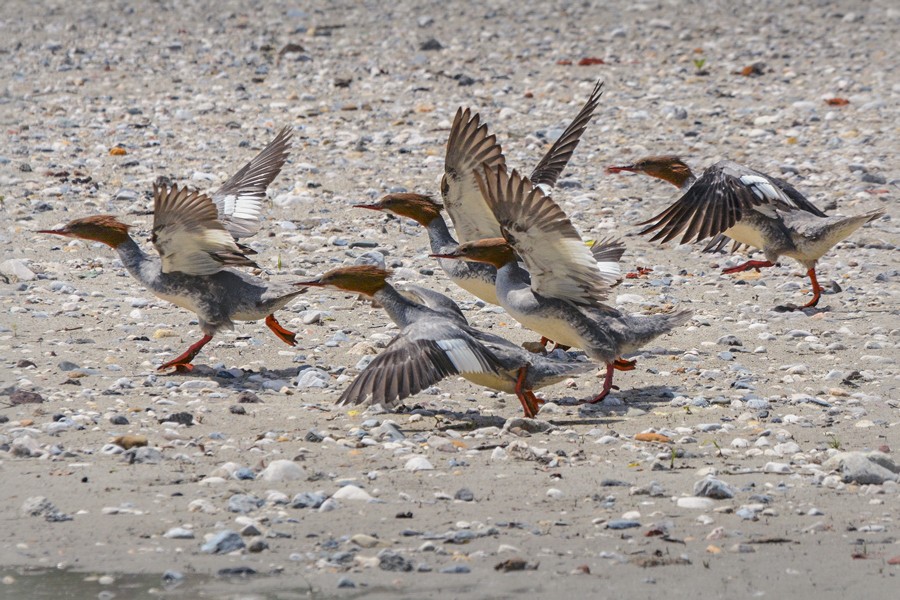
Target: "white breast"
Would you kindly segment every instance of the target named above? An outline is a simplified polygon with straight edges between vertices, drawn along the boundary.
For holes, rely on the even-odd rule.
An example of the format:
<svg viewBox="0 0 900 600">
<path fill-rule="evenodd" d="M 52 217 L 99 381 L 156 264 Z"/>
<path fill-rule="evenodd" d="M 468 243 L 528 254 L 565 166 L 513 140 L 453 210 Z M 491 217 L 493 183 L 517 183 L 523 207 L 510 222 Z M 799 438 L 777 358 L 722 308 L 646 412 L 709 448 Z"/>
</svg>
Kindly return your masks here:
<svg viewBox="0 0 900 600">
<path fill-rule="evenodd" d="M 517 321 L 525 327 L 559 344 L 585 349 L 585 342 L 582 337 L 565 319 L 537 313 L 525 313 L 516 311 L 504 306 L 508 313 Z"/>
<path fill-rule="evenodd" d="M 199 315 L 202 313 L 196 297 L 192 295 L 171 295 L 159 292 L 154 292 L 155 295 L 161 299 Z"/>
<path fill-rule="evenodd" d="M 483 301 L 496 305 L 499 304 L 496 292 L 496 287 L 492 282 L 486 281 L 480 278 L 453 278 L 454 283 Z"/>
<path fill-rule="evenodd" d="M 733 226 L 722 233 L 733 240 L 753 247 L 759 249 L 763 249 L 765 245 L 765 241 L 759 231 L 745 223 L 738 222 Z"/>
<path fill-rule="evenodd" d="M 515 389 L 515 381 L 510 377 L 502 374 L 498 376 L 492 373 L 463 373 L 462 376 L 469 381 L 477 385 L 488 388 L 509 393 L 514 393 Z"/>
</svg>

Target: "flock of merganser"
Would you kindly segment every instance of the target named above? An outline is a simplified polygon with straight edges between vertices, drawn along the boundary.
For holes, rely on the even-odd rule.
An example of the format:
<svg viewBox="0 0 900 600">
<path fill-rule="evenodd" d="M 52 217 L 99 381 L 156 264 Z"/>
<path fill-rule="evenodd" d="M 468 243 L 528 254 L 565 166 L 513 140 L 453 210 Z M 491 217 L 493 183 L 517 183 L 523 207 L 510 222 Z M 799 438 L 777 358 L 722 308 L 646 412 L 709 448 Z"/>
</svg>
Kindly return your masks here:
<svg viewBox="0 0 900 600">
<path fill-rule="evenodd" d="M 388 282 L 390 271 L 372 266 L 339 267 L 309 281 L 286 284 L 269 283 L 235 268 L 253 266 L 253 250 L 238 241 L 258 232 L 266 190 L 285 164 L 291 145 L 291 128 L 287 128 L 212 195 L 177 187 L 154 186 L 152 242 L 159 256 L 146 255 L 129 234 L 129 227 L 110 214 L 81 218 L 46 233 L 101 242 L 115 249 L 128 272 L 157 296 L 197 314 L 203 337 L 177 357 L 159 366 L 158 370 L 190 371 L 193 359 L 220 329 L 233 329 L 235 321 L 263 320 L 278 338 L 293 347 L 296 335 L 280 325 L 273 314 L 311 286 L 354 292 L 375 299 L 401 331 L 343 392 L 338 404 L 378 403 L 388 408 L 452 375 L 459 375 L 476 384 L 517 395 L 526 417 L 535 417 L 542 402 L 532 391 L 594 368 L 590 362 L 560 359 L 530 352 L 501 337 L 472 327 L 454 301 L 443 294 L 413 284 L 397 289 Z M 606 368 L 602 390 L 586 402 L 599 402 L 611 391 L 614 370 L 634 370 L 635 362 L 624 357 L 692 318 L 689 310 L 644 316 L 627 315 L 603 302 L 623 277 L 618 263 L 626 248 L 620 240 L 608 239 L 588 245 L 550 193 L 573 153 L 600 100 L 603 83 L 598 83 L 576 118 L 527 177 L 507 168 L 502 148 L 477 113 L 460 107 L 451 126 L 441 187 L 443 206 L 427 195 L 408 193 L 388 194 L 375 203 L 356 206 L 412 219 L 427 229 L 432 253 L 450 280 L 483 301 L 500 306 L 519 323 L 562 348 L 578 348 Z M 653 156 L 625 166 L 607 167 L 610 173 L 629 171 L 662 179 L 678 186 L 683 195 L 667 209 L 643 223 L 641 234 L 655 233 L 651 241 L 690 243 L 712 238 L 704 250 L 719 250 L 731 239 L 734 251 L 745 245 L 761 250 L 766 260 L 751 260 L 723 272 L 728 273 L 773 266 L 780 256 L 790 256 L 805 266 L 812 283 L 813 298 L 803 306 L 778 307 L 787 311 L 816 306 L 822 292 L 815 273 L 816 260 L 862 225 L 883 215 L 882 209 L 851 217 L 827 216 L 788 183 L 730 161 L 715 163 L 698 178 L 677 156 Z M 456 240 L 441 213 L 445 208 L 454 226 Z"/>
</svg>

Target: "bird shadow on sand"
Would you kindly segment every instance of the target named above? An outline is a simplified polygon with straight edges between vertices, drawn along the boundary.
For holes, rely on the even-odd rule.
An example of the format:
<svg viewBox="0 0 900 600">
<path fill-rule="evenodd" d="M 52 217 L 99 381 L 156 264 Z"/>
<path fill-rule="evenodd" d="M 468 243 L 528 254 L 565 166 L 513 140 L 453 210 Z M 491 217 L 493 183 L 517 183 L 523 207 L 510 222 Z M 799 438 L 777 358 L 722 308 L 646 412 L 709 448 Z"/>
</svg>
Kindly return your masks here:
<svg viewBox="0 0 900 600">
<path fill-rule="evenodd" d="M 300 373 L 300 367 L 296 366 L 277 369 L 243 370 L 242 376 L 234 376 L 222 369 L 218 369 L 202 364 L 196 364 L 191 371 L 177 371 L 173 369 L 165 371 L 153 371 L 158 377 L 171 380 L 186 379 L 208 379 L 216 382 L 222 387 L 241 391 L 245 390 L 253 391 L 261 388 L 261 382 L 248 381 L 249 377 L 256 375 L 262 375 L 266 381 L 284 380 L 289 386 L 291 381 Z"/>
</svg>

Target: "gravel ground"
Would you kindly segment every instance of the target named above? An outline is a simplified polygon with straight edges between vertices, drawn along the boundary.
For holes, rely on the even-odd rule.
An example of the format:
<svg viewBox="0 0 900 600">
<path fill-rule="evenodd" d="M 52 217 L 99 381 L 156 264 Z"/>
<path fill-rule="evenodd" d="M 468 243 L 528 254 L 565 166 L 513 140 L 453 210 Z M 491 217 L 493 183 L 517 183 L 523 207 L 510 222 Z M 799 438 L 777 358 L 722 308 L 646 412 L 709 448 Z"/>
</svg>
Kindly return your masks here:
<svg viewBox="0 0 900 600">
<path fill-rule="evenodd" d="M 0 7 L 3 142 L 0 146 L 0 501 L 0 598 L 55 598 L 543 597 L 565 591 L 645 598 L 705 593 L 706 597 L 888 597 L 900 571 L 898 329 L 898 233 L 889 204 L 898 196 L 899 10 L 894 2 L 544 3 L 525 9 L 511 4 L 306 2 L 54 2 L 7 0 Z M 158 375 L 154 368 L 201 337 L 193 315 L 155 298 L 132 279 L 107 247 L 32 233 L 87 214 L 116 213 L 148 246 L 152 184 L 159 176 L 209 191 L 225 180 L 285 125 L 294 127 L 293 156 L 274 183 L 263 229 L 253 241 L 266 279 L 294 282 L 377 251 L 402 280 L 432 287 L 457 298 L 472 323 L 520 342 L 535 338 L 494 307 L 485 307 L 451 284 L 430 258 L 423 229 L 350 207 L 396 190 L 438 194 L 445 141 L 457 106 L 473 106 L 499 136 L 511 165 L 529 171 L 578 110 L 598 78 L 606 82 L 600 106 L 554 196 L 588 239 L 615 232 L 626 239 L 625 267 L 654 270 L 617 288 L 616 304 L 633 312 L 685 306 L 696 314 L 692 322 L 646 347 L 635 371 L 617 374 L 618 391 L 598 406 L 581 404 L 602 382 L 591 374 L 544 390 L 547 402 L 536 420 L 523 420 L 518 400 L 450 379 L 410 400 L 405 414 L 335 408 L 333 402 L 357 371 L 395 332 L 379 310 L 349 295 L 310 291 L 278 315 L 299 336 L 296 349 L 280 344 L 262 323 L 242 323 L 207 344 L 191 375 Z M 658 247 L 634 235 L 637 224 L 676 199 L 671 186 L 641 177 L 605 175 L 603 169 L 650 153 L 678 153 L 698 169 L 724 156 L 787 180 L 829 213 L 852 214 L 883 207 L 889 212 L 826 254 L 818 269 L 826 294 L 815 311 L 778 313 L 773 306 L 806 301 L 809 284 L 797 263 L 739 276 L 719 275 L 743 256 L 700 254 L 696 247 Z"/>
</svg>

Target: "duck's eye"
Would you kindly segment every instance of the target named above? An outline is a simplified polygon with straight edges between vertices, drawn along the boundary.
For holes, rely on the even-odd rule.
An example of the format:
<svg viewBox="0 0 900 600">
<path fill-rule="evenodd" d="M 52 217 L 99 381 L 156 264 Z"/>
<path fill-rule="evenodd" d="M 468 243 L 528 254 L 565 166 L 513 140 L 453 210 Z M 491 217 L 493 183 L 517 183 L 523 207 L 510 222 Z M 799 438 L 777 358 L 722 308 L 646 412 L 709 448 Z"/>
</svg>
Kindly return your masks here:
<svg viewBox="0 0 900 600">
<path fill-rule="evenodd" d="M 447 177 L 445 173 L 442 177 L 440 189 L 441 189 L 441 194 L 443 198 L 446 198 L 449 192 L 449 185 Z"/>
</svg>

